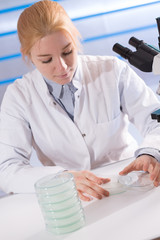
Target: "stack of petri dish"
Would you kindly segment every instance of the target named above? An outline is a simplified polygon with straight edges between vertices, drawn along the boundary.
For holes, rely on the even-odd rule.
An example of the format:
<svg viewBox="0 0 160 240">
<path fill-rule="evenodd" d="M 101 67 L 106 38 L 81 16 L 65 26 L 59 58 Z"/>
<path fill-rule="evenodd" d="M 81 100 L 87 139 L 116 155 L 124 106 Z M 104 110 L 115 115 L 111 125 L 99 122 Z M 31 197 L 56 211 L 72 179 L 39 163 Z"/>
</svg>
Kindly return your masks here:
<svg viewBox="0 0 160 240">
<path fill-rule="evenodd" d="M 67 172 L 63 172 L 61 173 L 47 176 L 39 180 L 35 183 L 35 187 L 37 198 L 43 214 L 45 223 L 46 225 L 46 229 L 53 234 L 58 235 L 64 234 L 75 231 L 79 229 L 85 225 L 85 218 L 84 211 L 82 207 L 81 202 L 78 196 L 74 180 L 73 175 Z"/>
</svg>

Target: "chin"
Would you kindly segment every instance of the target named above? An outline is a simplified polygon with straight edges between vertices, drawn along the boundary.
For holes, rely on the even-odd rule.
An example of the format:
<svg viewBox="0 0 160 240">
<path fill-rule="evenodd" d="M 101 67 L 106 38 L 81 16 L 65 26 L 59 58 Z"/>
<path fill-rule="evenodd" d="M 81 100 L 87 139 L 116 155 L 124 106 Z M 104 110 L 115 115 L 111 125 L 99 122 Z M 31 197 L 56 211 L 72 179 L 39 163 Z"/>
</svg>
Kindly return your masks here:
<svg viewBox="0 0 160 240">
<path fill-rule="evenodd" d="M 70 75 L 69 77 L 68 77 L 64 79 L 59 79 L 59 82 L 58 80 L 56 81 L 63 85 L 68 83 L 71 82 L 72 78 Z"/>
<path fill-rule="evenodd" d="M 67 79 L 69 80 L 62 80 L 61 83 L 63 85 L 68 83 L 71 82 L 71 78 Z"/>
</svg>

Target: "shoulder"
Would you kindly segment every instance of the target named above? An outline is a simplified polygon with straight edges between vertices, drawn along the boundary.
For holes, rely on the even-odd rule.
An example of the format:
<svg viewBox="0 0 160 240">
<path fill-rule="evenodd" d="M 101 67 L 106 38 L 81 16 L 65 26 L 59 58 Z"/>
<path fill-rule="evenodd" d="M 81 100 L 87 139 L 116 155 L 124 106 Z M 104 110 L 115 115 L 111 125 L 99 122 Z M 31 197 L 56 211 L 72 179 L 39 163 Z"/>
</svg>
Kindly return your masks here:
<svg viewBox="0 0 160 240">
<path fill-rule="evenodd" d="M 84 67 L 84 66 L 92 68 L 96 67 L 104 69 L 103 68 L 110 70 L 119 70 L 120 68 L 124 68 L 128 65 L 125 62 L 114 56 L 101 56 L 85 55 L 80 55 L 78 56 L 80 64 Z"/>
<path fill-rule="evenodd" d="M 128 70 L 130 69 L 126 62 L 125 62 L 114 56 L 99 56 L 83 55 L 79 55 L 78 58 L 79 68 L 82 73 L 86 75 L 87 73 L 95 76 L 96 75 L 101 73 L 102 74 L 111 74 L 115 76 L 117 79 L 122 74 L 126 74 L 126 70 L 128 69 Z"/>
<path fill-rule="evenodd" d="M 40 75 L 40 74 L 38 70 L 36 69 L 23 75 L 22 78 L 18 79 L 15 80 L 13 84 L 10 85 L 10 88 L 16 89 L 23 90 L 29 87 L 34 85 L 34 80 L 38 77 L 39 79 Z"/>
<path fill-rule="evenodd" d="M 33 91 L 34 87 L 34 79 L 38 73 L 36 69 L 22 76 L 22 78 L 16 79 L 13 83 L 8 86 L 6 91 L 4 95 L 3 101 L 2 104 L 5 101 L 22 102 L 20 103 L 25 102 L 29 104 L 30 100 L 30 96 L 31 88 Z"/>
</svg>

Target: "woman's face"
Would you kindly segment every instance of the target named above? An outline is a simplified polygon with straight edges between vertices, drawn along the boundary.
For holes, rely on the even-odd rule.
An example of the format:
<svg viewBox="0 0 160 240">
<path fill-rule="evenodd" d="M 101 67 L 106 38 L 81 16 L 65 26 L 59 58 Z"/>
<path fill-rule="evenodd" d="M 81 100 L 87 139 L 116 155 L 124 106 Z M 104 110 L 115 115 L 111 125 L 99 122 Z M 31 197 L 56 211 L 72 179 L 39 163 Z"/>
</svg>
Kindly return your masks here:
<svg viewBox="0 0 160 240">
<path fill-rule="evenodd" d="M 69 35 L 66 36 L 62 31 L 58 31 L 46 36 L 35 43 L 31 49 L 30 53 L 31 59 L 33 63 L 43 76 L 50 80 L 62 85 L 68 83 L 72 80 L 74 74 L 77 66 L 77 49 L 75 48 Z"/>
</svg>

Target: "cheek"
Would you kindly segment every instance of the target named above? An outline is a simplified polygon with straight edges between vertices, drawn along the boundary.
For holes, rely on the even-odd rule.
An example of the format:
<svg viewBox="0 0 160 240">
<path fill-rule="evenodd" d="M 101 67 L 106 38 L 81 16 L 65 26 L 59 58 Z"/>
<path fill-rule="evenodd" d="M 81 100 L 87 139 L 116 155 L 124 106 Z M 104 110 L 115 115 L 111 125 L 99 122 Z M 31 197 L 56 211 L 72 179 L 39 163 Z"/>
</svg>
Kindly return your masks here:
<svg viewBox="0 0 160 240">
<path fill-rule="evenodd" d="M 71 65 L 74 67 L 77 66 L 77 55 L 74 54 L 72 57 L 71 61 Z"/>
<path fill-rule="evenodd" d="M 51 72 L 47 66 L 43 66 L 42 64 L 38 64 L 36 67 L 42 75 L 48 77 L 48 76 L 50 73 Z"/>
<path fill-rule="evenodd" d="M 50 68 L 48 64 L 43 64 L 39 62 L 37 65 L 37 67 L 41 72 L 45 72 L 49 71 Z"/>
</svg>

